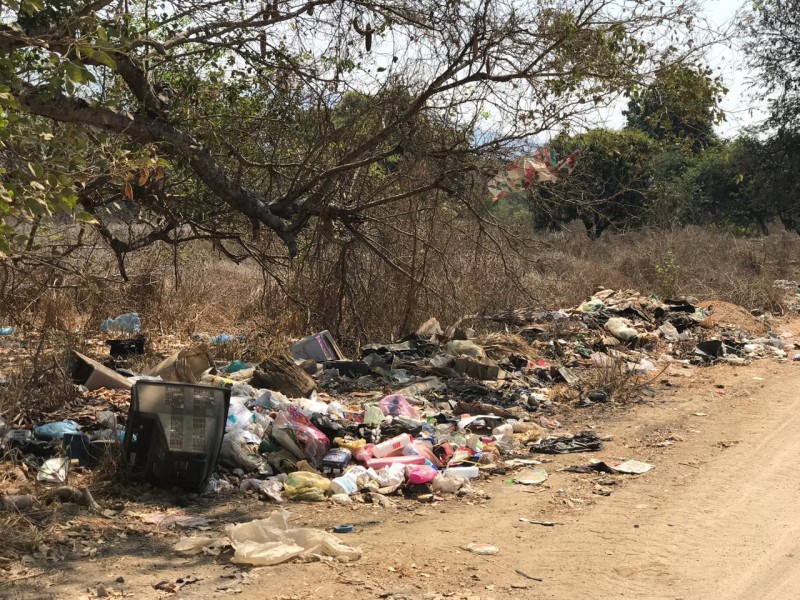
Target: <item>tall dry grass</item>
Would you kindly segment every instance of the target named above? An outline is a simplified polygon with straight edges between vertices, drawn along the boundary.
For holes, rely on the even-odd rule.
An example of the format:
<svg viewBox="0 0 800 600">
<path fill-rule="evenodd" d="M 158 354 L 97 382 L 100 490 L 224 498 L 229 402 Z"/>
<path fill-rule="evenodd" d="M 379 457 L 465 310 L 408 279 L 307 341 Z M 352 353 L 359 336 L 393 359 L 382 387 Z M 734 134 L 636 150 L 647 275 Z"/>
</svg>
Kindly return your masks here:
<svg viewBox="0 0 800 600">
<path fill-rule="evenodd" d="M 693 227 L 672 231 L 646 231 L 607 235 L 593 242 L 578 227 L 556 234 L 533 234 L 519 229 L 519 237 L 475 229 L 451 220 L 446 227 L 436 219 L 413 232 L 379 231 L 382 247 L 394 264 L 390 264 L 355 240 L 317 243 L 313 250 L 292 262 L 276 263 L 269 276 L 251 261 L 236 265 L 202 242 L 180 248 L 176 262 L 171 247 L 152 247 L 129 257 L 130 282 L 122 282 L 116 274 L 113 257 L 97 248 L 73 256 L 73 275 L 42 265 L 27 274 L 0 263 L 0 324 L 12 324 L 36 332 L 46 329 L 84 334 L 95 332 L 104 318 L 128 311 L 140 312 L 147 334 L 185 338 L 196 332 L 249 334 L 250 341 L 279 340 L 329 328 L 344 347 L 352 351 L 363 343 L 399 338 L 433 315 L 446 326 L 465 314 L 486 313 L 524 306 L 555 308 L 577 305 L 598 287 L 633 288 L 649 293 L 726 300 L 754 310 L 781 312 L 781 293 L 772 286 L 774 279 L 800 279 L 800 237 L 784 233 L 751 240 Z"/>
</svg>

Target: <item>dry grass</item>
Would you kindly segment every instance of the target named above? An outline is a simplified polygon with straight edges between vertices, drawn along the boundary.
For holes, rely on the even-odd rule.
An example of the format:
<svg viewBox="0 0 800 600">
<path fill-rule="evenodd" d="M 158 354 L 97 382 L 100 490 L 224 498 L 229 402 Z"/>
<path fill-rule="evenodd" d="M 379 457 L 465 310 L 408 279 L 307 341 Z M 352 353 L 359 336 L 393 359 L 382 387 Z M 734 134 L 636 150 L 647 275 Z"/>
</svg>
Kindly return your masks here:
<svg viewBox="0 0 800 600">
<path fill-rule="evenodd" d="M 34 343 L 42 331 L 77 331 L 79 335 L 96 332 L 102 319 L 133 309 L 141 314 L 146 332 L 155 337 L 171 336 L 184 342 L 192 333 L 237 333 L 247 336 L 247 344 L 220 349 L 226 358 L 240 358 L 248 348 L 263 356 L 285 346 L 286 339 L 328 328 L 348 352 L 355 352 L 363 343 L 400 338 L 434 315 L 445 327 L 467 314 L 482 314 L 522 307 L 555 308 L 576 305 L 600 286 L 723 300 L 752 309 L 778 313 L 783 310 L 781 293 L 771 285 L 775 279 L 800 279 L 800 237 L 784 234 L 749 240 L 691 227 L 677 231 L 646 231 L 606 236 L 594 242 L 578 229 L 547 235 L 525 234 L 523 241 L 490 243 L 464 227 L 448 226 L 431 235 L 429 252 L 400 235 L 387 236 L 383 244 L 399 262 L 413 265 L 412 278 L 395 270 L 360 246 L 344 247 L 328 244 L 291 263 L 280 264 L 269 277 L 250 261 L 236 266 L 201 243 L 181 250 L 177 284 L 170 248 L 154 247 L 131 256 L 128 266 L 130 282 L 116 280 L 111 257 L 98 250 L 75 257 L 73 266 L 83 277 L 62 277 L 55 284 L 51 275 L 37 271 L 27 278 L 18 273 L 0 278 L 0 322 L 29 328 Z"/>
<path fill-rule="evenodd" d="M 513 355 L 523 357 L 530 360 L 536 358 L 532 348 L 525 339 L 518 335 L 512 334 L 493 332 L 478 336 L 474 341 L 479 345 L 483 347 L 488 357 L 494 360 L 501 360 L 509 357 Z"/>
<path fill-rule="evenodd" d="M 587 395 L 594 391 L 601 391 L 606 394 L 607 400 L 620 404 L 625 404 L 640 400 L 644 390 L 661 376 L 668 369 L 666 365 L 655 371 L 645 376 L 636 373 L 636 365 L 628 361 L 625 357 L 609 355 L 605 364 L 595 366 L 587 371 L 582 379 L 580 386 L 583 392 Z"/>
</svg>

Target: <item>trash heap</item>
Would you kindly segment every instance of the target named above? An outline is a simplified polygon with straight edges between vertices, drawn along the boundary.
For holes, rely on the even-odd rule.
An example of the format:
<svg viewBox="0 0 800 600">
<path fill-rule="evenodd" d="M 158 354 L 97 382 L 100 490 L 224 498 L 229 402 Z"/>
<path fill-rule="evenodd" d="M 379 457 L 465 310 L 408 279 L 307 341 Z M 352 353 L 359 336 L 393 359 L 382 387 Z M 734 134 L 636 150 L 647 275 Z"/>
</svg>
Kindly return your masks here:
<svg viewBox="0 0 800 600">
<path fill-rule="evenodd" d="M 278 503 L 288 500 L 349 502 L 359 493 L 366 501 L 385 505 L 396 491 L 433 496 L 478 494 L 469 483 L 482 473 L 537 465 L 529 454 L 597 451 L 604 441 L 593 432 L 549 432 L 560 427 L 553 414 L 563 397 L 574 399 L 579 407 L 614 401 L 618 390 L 597 373 L 615 373 L 642 391 L 670 365 L 743 364 L 759 356 L 785 360 L 799 344 L 770 330 L 770 321 L 727 303 L 661 299 L 632 291 L 600 290 L 579 306 L 555 311 L 525 310 L 465 318 L 445 331 L 434 318 L 400 341 L 362 346 L 359 359 L 347 359 L 327 330 L 293 343 L 290 355 L 277 355 L 254 365 L 238 360 L 217 364 L 210 354 L 215 343 L 247 342 L 232 335 L 197 336 L 198 345 L 182 348 L 142 374 L 121 368 L 127 356 L 144 352 L 138 316 L 124 315 L 103 325 L 138 337 L 107 341 L 113 358 L 106 365 L 75 351 L 72 372 L 83 393 L 83 404 L 52 412 L 54 420 L 32 429 L 5 428 L 5 445 L 37 460 L 39 481 L 62 483 L 71 465 L 95 466 L 111 444 L 134 445 L 136 435 L 126 431 L 134 419 L 125 412 L 137 390 L 148 382 L 168 382 L 225 389 L 224 426 L 217 423 L 221 440 L 202 428 L 197 449 L 212 441 L 214 475 L 204 478 L 201 493 L 209 494 L 238 489 Z M 181 399 L 175 401 L 167 385 L 168 410 L 164 419 L 165 453 L 173 452 L 191 426 L 206 427 Z M 166 486 L 182 484 L 157 471 L 169 458 L 163 455 L 148 464 L 150 478 Z M 543 481 L 547 475 L 541 467 L 517 478 L 523 481 Z M 504 332 L 476 334 L 489 323 L 502 325 Z M 60 444 L 64 455 L 51 458 L 54 446 Z M 624 473 L 625 465 L 600 465 Z"/>
</svg>

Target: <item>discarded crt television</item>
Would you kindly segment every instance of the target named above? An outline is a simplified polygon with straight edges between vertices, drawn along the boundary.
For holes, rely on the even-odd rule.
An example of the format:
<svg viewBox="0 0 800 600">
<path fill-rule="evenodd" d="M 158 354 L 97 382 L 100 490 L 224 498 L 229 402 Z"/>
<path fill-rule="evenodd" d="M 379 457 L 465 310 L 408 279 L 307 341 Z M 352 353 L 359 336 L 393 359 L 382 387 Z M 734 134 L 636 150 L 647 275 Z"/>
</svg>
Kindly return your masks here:
<svg viewBox="0 0 800 600">
<path fill-rule="evenodd" d="M 139 380 L 133 387 L 123 448 L 125 456 L 134 477 L 148 480 L 159 486 L 175 486 L 195 490 L 204 485 L 216 466 L 223 438 L 230 401 L 230 389 L 172 382 Z"/>
<path fill-rule="evenodd" d="M 292 354 L 295 359 L 312 359 L 318 362 L 341 360 L 345 358 L 329 331 L 325 330 L 320 332 L 299 340 L 291 346 L 291 350 Z"/>
</svg>

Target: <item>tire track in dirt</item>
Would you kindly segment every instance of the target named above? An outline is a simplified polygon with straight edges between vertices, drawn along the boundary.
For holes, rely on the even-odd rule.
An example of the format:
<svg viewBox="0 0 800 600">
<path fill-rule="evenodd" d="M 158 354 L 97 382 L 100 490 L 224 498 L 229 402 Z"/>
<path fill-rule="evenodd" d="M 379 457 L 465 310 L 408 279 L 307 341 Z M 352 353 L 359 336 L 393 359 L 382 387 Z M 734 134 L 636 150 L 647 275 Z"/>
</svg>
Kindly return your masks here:
<svg viewBox="0 0 800 600">
<path fill-rule="evenodd" d="M 699 446 L 725 440 L 739 441 L 703 465 L 681 488 L 667 482 L 669 476 L 654 470 L 652 479 L 628 487 L 584 514 L 572 527 L 560 529 L 532 558 L 542 571 L 548 573 L 545 597 L 559 598 L 582 597 L 602 599 L 610 598 L 685 599 L 713 598 L 727 600 L 800 598 L 800 522 L 794 517 L 794 508 L 800 504 L 800 472 L 796 466 L 800 452 L 800 395 L 800 370 L 787 367 L 779 369 L 786 377 L 771 378 L 753 401 L 723 408 L 700 438 L 683 444 L 679 452 L 669 455 L 673 465 L 684 460 L 683 454 L 698 454 Z"/>
</svg>

